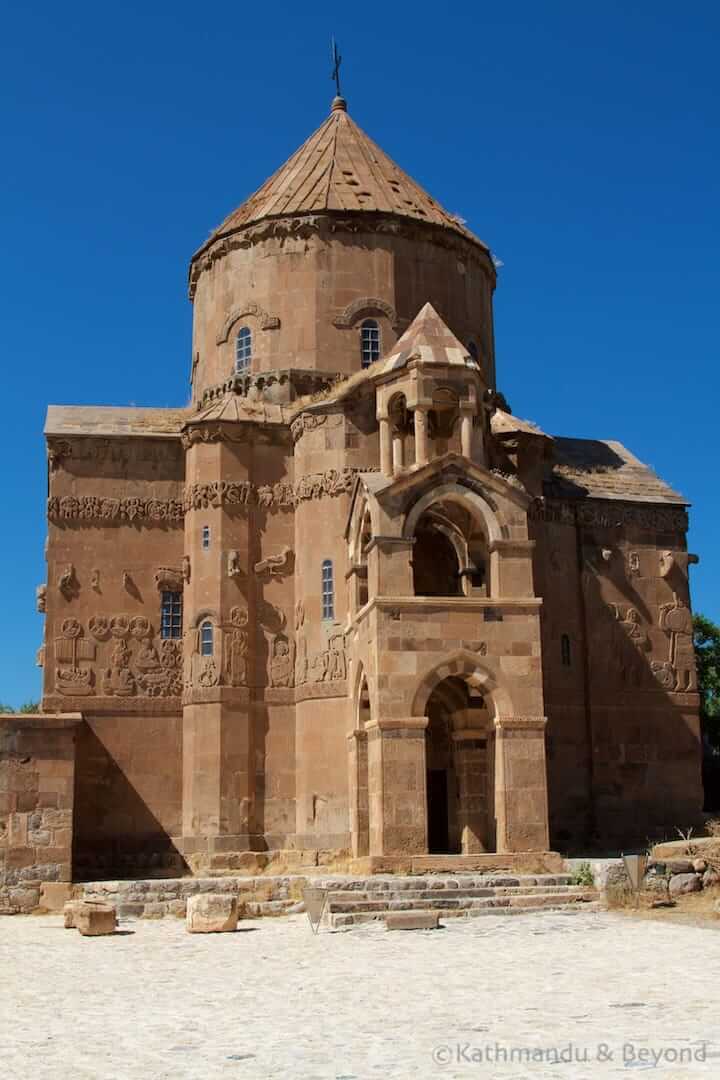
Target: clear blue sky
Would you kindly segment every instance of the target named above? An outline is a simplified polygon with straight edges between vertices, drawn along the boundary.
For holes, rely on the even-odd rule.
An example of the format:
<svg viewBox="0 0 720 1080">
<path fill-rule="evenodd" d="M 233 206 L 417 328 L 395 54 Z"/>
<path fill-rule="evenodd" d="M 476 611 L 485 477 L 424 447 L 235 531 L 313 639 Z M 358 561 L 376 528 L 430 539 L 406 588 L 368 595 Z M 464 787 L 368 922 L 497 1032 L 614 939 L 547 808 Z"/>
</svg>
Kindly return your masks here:
<svg viewBox="0 0 720 1080">
<path fill-rule="evenodd" d="M 356 122 L 452 212 L 460 214 L 503 262 L 495 305 L 499 384 L 516 412 L 555 434 L 619 439 L 692 502 L 690 546 L 702 559 L 692 573 L 694 606 L 720 621 L 717 488 L 719 406 L 718 152 L 720 7 L 713 2 L 463 3 L 424 7 L 417 3 L 312 4 L 162 3 L 44 3 L 7 6 L 0 45 L 2 371 L 5 376 L 0 570 L 3 605 L 0 700 L 16 705 L 40 691 L 34 660 L 43 625 L 34 608 L 34 587 L 46 577 L 43 557 L 46 466 L 41 432 L 47 403 L 175 405 L 186 403 L 191 317 L 185 286 L 188 258 L 226 214 L 246 197 L 323 121 L 332 98 L 328 40 L 334 31 L 344 56 L 343 89 Z"/>
</svg>

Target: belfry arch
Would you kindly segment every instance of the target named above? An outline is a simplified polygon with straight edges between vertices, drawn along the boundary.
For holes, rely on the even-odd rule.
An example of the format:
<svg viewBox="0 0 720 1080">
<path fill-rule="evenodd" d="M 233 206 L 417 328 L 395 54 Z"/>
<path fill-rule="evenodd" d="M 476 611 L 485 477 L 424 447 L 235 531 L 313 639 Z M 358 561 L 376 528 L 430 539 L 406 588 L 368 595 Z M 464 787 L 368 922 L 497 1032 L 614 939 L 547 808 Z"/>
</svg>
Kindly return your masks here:
<svg viewBox="0 0 720 1080">
<path fill-rule="evenodd" d="M 490 540 L 500 536 L 500 529 L 492 509 L 484 498 L 470 489 L 457 484 L 444 484 L 422 496 L 412 507 L 405 520 L 403 535 L 413 541 L 412 565 L 414 596 L 490 596 Z"/>
</svg>

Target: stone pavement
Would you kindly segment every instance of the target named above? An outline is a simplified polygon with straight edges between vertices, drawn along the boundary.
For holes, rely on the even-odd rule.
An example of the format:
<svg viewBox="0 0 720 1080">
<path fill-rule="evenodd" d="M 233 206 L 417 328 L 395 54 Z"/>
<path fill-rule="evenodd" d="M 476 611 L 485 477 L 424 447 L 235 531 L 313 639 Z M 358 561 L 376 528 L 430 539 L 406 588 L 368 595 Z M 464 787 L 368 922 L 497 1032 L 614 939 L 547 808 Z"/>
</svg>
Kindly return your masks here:
<svg viewBox="0 0 720 1080">
<path fill-rule="evenodd" d="M 720 932 L 601 913 L 558 913 L 452 921 L 444 930 L 390 933 L 377 926 L 313 936 L 305 916 L 242 921 L 236 934 L 188 936 L 181 921 L 121 920 L 119 936 L 89 939 L 63 929 L 60 917 L 17 917 L 0 919 L 0 1012 L 4 1080 L 103 1080 L 231 1077 L 336 1080 L 421 1077 L 556 1078 L 615 1077 L 645 1071 L 670 1080 L 720 1075 L 720 1015 L 717 1008 Z M 678 1057 L 698 1052 L 706 1040 L 706 1060 L 680 1065 Z M 640 1051 L 664 1055 L 656 1068 L 639 1060 Z M 552 1049 L 573 1060 L 553 1064 Z"/>
</svg>

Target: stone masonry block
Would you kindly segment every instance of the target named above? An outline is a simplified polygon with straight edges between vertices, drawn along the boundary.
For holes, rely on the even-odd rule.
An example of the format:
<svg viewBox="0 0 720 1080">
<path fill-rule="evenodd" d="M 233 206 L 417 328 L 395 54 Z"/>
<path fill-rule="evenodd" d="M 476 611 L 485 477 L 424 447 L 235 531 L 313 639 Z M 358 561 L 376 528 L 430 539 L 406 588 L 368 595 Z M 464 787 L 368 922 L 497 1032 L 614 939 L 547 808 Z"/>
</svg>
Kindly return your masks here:
<svg viewBox="0 0 720 1080">
<path fill-rule="evenodd" d="M 114 934 L 117 924 L 116 910 L 114 905 L 101 903 L 89 903 L 82 900 L 75 909 L 73 915 L 75 927 L 82 936 L 101 936 Z"/>
<path fill-rule="evenodd" d="M 400 911 L 386 914 L 385 921 L 387 930 L 423 930 L 439 928 L 439 916 L 437 912 L 429 911 L 425 912 L 419 911 Z"/>
<path fill-rule="evenodd" d="M 238 908 L 237 899 L 234 895 L 208 893 L 190 897 L 187 904 L 186 929 L 191 933 L 231 932 L 236 930 L 238 919 Z"/>
</svg>

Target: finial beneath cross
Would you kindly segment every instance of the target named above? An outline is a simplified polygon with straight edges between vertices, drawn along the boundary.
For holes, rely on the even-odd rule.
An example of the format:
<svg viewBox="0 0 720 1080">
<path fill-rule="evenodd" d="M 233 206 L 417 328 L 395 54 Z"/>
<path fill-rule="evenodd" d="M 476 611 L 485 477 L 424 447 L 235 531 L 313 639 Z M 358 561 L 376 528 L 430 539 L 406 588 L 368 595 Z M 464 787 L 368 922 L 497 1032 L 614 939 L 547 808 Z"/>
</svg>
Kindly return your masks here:
<svg viewBox="0 0 720 1080">
<path fill-rule="evenodd" d="M 341 97 L 340 80 L 340 67 L 342 62 L 342 58 L 338 50 L 334 37 L 331 40 L 332 43 L 331 56 L 333 63 L 333 69 L 330 77 L 335 81 L 337 97 Z"/>
</svg>

